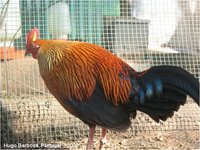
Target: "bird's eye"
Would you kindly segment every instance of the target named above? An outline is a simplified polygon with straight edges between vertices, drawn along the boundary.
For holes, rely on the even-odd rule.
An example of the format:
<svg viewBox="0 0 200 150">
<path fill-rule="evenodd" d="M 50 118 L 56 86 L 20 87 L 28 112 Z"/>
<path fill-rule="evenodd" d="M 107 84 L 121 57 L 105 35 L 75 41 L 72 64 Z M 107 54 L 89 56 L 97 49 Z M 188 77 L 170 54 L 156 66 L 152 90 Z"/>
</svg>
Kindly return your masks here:
<svg viewBox="0 0 200 150">
<path fill-rule="evenodd" d="M 31 44 L 31 48 L 34 49 L 35 48 L 39 48 L 39 45 Z"/>
<path fill-rule="evenodd" d="M 31 44 L 31 47 L 32 49 L 36 47 L 35 46 L 34 44 Z"/>
</svg>

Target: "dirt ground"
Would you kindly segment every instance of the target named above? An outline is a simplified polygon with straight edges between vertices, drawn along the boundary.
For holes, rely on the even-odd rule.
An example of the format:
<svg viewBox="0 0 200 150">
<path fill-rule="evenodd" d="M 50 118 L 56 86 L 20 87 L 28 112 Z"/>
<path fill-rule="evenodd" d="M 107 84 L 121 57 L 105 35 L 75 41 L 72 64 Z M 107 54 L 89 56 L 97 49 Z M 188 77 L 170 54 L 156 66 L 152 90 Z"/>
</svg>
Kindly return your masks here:
<svg viewBox="0 0 200 150">
<path fill-rule="evenodd" d="M 117 133 L 111 132 L 113 133 L 108 133 L 107 143 L 108 144 L 104 145 L 103 150 L 137 150 L 135 149 L 154 150 L 152 149 L 163 150 L 165 149 L 170 150 L 175 150 L 173 149 L 179 150 L 183 150 L 200 149 L 199 136 L 199 132 L 198 130 L 196 131 L 176 131 L 151 133 L 135 135 L 128 135 L 125 133 Z M 79 141 L 73 141 L 69 142 L 63 141 L 57 142 L 55 143 L 60 144 L 64 147 L 73 150 L 81 150 L 85 149 L 87 141 L 87 138 L 85 138 Z M 99 144 L 99 138 L 95 136 L 94 143 L 94 150 L 98 150 Z"/>
<path fill-rule="evenodd" d="M 79 120 L 67 113 L 56 100 L 47 98 L 27 97 L 19 99 L 4 99 L 2 102 L 1 135 L 1 139 L 6 143 L 36 143 L 57 144 L 61 148 L 72 150 L 84 150 L 86 147 L 88 131 L 88 127 Z M 139 149 L 150 150 L 156 149 L 161 150 L 167 149 L 168 150 L 189 150 L 200 149 L 200 134 L 199 127 L 200 123 L 199 118 L 200 114 L 198 106 L 193 103 L 189 102 L 181 108 L 175 115 L 166 122 L 156 123 L 146 115 L 138 113 L 136 119 L 132 120 L 132 124 L 128 131 L 119 133 L 108 131 L 107 136 L 107 143 L 102 150 L 135 150 Z M 94 150 L 98 150 L 99 142 L 100 128 L 97 128 L 94 140 Z"/>
<path fill-rule="evenodd" d="M 36 143 L 57 144 L 61 148 L 72 150 L 82 150 L 86 148 L 88 131 L 88 127 L 79 120 L 70 115 L 59 105 L 57 101 L 48 99 L 37 99 L 35 98 L 31 100 L 24 99 L 14 100 L 8 99 L 2 101 L 2 122 L 1 133 L 3 137 L 2 140 L 6 143 Z M 180 150 L 187 149 L 187 150 L 200 148 L 199 115 L 198 107 L 193 103 L 188 103 L 177 112 L 174 117 L 165 122 L 157 124 L 147 116 L 140 113 L 139 112 L 135 120 L 132 120 L 132 124 L 128 131 L 119 133 L 108 131 L 107 136 L 107 144 L 105 145 L 103 150 L 130 150 L 143 149 L 148 150 L 155 149 L 164 150 L 162 149 L 173 150 L 175 149 Z M 98 150 L 99 142 L 100 128 L 97 128 L 94 140 L 94 149 Z"/>
</svg>

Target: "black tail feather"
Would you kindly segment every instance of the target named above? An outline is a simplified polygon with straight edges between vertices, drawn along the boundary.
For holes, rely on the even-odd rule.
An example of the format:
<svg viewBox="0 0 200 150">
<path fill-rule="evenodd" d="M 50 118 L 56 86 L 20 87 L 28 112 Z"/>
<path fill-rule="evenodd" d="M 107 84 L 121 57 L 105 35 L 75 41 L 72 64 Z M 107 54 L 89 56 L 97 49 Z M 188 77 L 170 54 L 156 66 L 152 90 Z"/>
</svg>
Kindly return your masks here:
<svg viewBox="0 0 200 150">
<path fill-rule="evenodd" d="M 151 102 L 171 102 L 169 101 L 176 103 L 174 102 L 179 103 L 181 103 L 179 104 L 184 105 L 186 101 L 187 96 L 183 94 L 176 92 L 172 90 L 164 90 L 164 92 L 162 96 L 162 98 L 154 97 L 156 98 L 151 99 Z"/>
<path fill-rule="evenodd" d="M 173 110 L 165 111 L 161 109 L 153 109 L 148 107 L 142 106 L 144 107 L 140 107 L 138 110 L 147 114 L 154 120 L 157 122 L 159 122 L 159 120 L 165 121 L 167 118 L 171 118 L 173 116 L 174 112 Z"/>
<path fill-rule="evenodd" d="M 135 96 L 135 99 L 133 95 L 130 98 L 133 102 L 138 100 L 138 99 L 143 102 L 138 105 L 136 105 L 136 109 L 143 112 L 147 114 L 154 120 L 158 123 L 160 119 L 164 121 L 168 118 L 173 116 L 175 110 L 177 112 L 180 107 L 180 105 L 184 105 L 186 101 L 188 94 L 199 106 L 199 83 L 197 79 L 192 75 L 188 72 L 181 68 L 172 66 L 157 66 L 151 68 L 143 73 L 139 73 L 137 81 L 140 86 L 140 91 L 139 95 Z M 144 93 L 141 99 L 140 97 L 140 93 Z"/>
<path fill-rule="evenodd" d="M 199 105 L 199 81 L 191 74 L 183 69 L 179 67 L 171 66 L 155 66 L 157 67 L 152 67 L 149 71 L 150 75 L 151 73 L 155 74 L 160 78 L 163 83 L 164 89 L 170 89 L 183 94 L 191 96 L 198 105 Z"/>
<path fill-rule="evenodd" d="M 180 104 L 176 103 L 162 102 L 156 102 L 152 103 L 146 103 L 143 105 L 153 109 L 158 109 L 169 110 L 173 110 L 177 111 L 180 107 Z"/>
</svg>

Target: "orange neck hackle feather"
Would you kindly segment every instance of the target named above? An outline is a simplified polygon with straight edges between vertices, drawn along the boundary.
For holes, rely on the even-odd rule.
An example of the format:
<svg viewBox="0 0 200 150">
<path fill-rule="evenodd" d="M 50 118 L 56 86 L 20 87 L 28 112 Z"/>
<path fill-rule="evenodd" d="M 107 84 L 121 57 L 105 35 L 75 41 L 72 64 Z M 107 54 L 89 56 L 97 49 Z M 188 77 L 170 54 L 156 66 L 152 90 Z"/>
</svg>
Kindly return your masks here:
<svg viewBox="0 0 200 150">
<path fill-rule="evenodd" d="M 82 42 L 69 41 L 55 40 L 37 40 L 37 42 L 40 46 L 37 56 L 38 61 L 41 74 L 47 86 L 50 91 L 56 98 L 61 100 L 65 99 L 69 99 L 86 100 L 91 96 L 95 88 L 97 83 L 101 86 L 104 92 L 107 99 L 112 100 L 115 105 L 117 105 L 119 101 L 123 103 L 128 101 L 129 94 L 131 89 L 130 72 L 131 68 L 124 62 L 111 53 L 107 51 L 103 48 L 96 45 Z"/>
</svg>

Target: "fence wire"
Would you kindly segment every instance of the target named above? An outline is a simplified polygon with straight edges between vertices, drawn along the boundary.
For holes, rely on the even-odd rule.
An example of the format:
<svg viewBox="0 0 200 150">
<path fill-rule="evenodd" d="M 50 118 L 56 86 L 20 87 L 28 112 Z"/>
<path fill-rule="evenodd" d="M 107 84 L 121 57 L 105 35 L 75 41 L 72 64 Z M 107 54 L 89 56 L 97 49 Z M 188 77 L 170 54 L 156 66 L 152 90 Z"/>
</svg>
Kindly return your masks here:
<svg viewBox="0 0 200 150">
<path fill-rule="evenodd" d="M 51 143 L 66 140 L 73 141 L 77 139 L 87 137 L 88 133 L 88 127 L 79 120 L 65 111 L 51 95 L 45 86 L 40 76 L 38 68 L 37 61 L 29 57 L 24 58 L 25 43 L 26 33 L 32 28 L 37 27 L 40 31 L 40 39 L 60 39 L 84 41 L 101 45 L 127 62 L 138 71 L 141 71 L 155 65 L 168 65 L 179 66 L 187 70 L 199 79 L 200 75 L 200 0 L 134 0 L 104 0 L 100 1 L 96 0 L 37 0 L 2 0 L 0 3 L 0 56 L 1 60 L 0 67 L 1 74 L 0 78 L 1 88 L 1 146 L 5 148 L 5 143 L 33 143 L 44 142 Z M 164 123 L 155 123 L 146 115 L 139 113 L 126 134 L 130 135 L 142 133 L 147 133 L 155 131 L 198 131 L 199 127 L 199 118 L 200 114 L 196 105 L 188 99 L 188 102 L 175 116 Z M 100 129 L 98 128 L 96 135 L 100 135 Z"/>
</svg>

